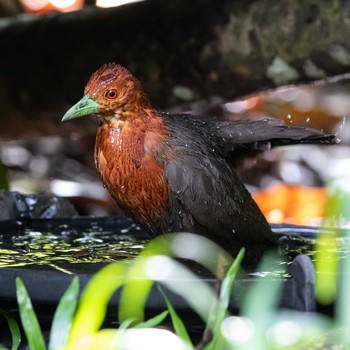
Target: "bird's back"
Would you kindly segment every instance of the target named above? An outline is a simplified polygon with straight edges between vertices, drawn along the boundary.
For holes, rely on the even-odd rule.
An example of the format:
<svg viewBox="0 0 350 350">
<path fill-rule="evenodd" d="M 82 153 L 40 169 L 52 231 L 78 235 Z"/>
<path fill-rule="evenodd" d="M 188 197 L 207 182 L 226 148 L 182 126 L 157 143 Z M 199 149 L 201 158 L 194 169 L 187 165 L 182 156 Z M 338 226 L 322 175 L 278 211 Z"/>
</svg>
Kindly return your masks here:
<svg viewBox="0 0 350 350">
<path fill-rule="evenodd" d="M 216 120 L 198 118 L 188 115 L 176 115 L 166 114 L 164 118 L 164 123 L 170 131 L 169 143 L 172 148 L 176 150 L 177 157 L 167 162 L 164 173 L 170 188 L 170 202 L 174 213 L 172 223 L 175 230 L 183 230 L 197 233 L 207 236 L 226 248 L 230 248 L 236 251 L 243 246 L 262 246 L 267 247 L 275 244 L 275 239 L 265 218 L 240 180 L 230 161 L 225 156 L 216 145 L 215 140 L 218 136 L 215 132 L 217 124 Z M 180 211 L 182 215 L 175 215 Z"/>
</svg>

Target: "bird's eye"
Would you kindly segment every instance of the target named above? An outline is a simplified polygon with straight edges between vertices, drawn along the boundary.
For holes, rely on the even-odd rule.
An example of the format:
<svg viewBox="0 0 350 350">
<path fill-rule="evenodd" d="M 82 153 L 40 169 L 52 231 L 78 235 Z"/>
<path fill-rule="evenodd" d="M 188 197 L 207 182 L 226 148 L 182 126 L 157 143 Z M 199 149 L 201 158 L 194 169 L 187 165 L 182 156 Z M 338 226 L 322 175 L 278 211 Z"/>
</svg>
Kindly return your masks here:
<svg viewBox="0 0 350 350">
<path fill-rule="evenodd" d="M 105 92 L 105 97 L 109 99 L 114 99 L 116 98 L 118 94 L 116 89 L 111 89 Z"/>
</svg>

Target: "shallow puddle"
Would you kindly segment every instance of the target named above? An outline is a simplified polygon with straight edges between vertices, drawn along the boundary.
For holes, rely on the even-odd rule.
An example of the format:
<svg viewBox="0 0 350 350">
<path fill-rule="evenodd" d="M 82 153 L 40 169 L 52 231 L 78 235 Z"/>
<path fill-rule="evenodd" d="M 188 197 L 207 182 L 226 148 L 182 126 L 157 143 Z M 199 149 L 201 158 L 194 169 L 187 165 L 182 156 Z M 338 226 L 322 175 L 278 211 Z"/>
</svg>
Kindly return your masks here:
<svg viewBox="0 0 350 350">
<path fill-rule="evenodd" d="M 148 241 L 147 237 L 141 229 L 129 219 L 123 218 L 73 218 L 75 219 L 35 220 L 28 222 L 0 222 L 0 267 L 12 268 L 25 267 L 57 269 L 64 272 L 71 273 L 79 266 L 85 266 L 92 263 L 97 265 L 124 260 L 131 260 L 138 255 Z M 314 250 L 318 229 L 288 225 L 277 225 L 272 228 L 280 238 L 280 253 L 287 256 L 282 265 L 288 264 L 296 256 L 300 254 L 306 254 L 314 261 Z M 338 238 L 335 245 L 327 248 L 331 251 L 335 249 L 340 253 L 340 257 L 346 253 L 342 247 L 344 238 Z M 286 277 L 284 266 L 276 266 L 273 275 Z"/>
<path fill-rule="evenodd" d="M 2 231 L 0 234 L 0 267 L 21 267 L 34 265 L 46 266 L 69 273 L 69 264 L 106 263 L 124 260 L 132 260 L 143 248 L 145 243 L 148 241 L 146 237 L 140 237 L 141 231 L 137 225 L 128 220 L 124 224 L 108 219 L 105 224 L 101 219 L 96 220 L 90 219 L 89 223 L 76 221 L 76 224 L 72 224 L 53 223 L 46 227 L 37 221 L 28 228 L 24 228 L 22 223 L 13 224 L 6 232 Z"/>
</svg>

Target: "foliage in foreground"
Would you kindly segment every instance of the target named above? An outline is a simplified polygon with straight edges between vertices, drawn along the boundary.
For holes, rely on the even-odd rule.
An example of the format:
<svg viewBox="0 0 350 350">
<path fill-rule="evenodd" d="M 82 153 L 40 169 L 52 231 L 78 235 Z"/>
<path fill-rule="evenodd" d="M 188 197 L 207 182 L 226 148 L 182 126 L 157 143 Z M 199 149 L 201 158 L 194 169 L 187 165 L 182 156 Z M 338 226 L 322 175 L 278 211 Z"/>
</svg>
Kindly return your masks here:
<svg viewBox="0 0 350 350">
<path fill-rule="evenodd" d="M 152 241 L 132 264 L 123 262 L 114 263 L 105 267 L 90 280 L 79 301 L 79 280 L 74 278 L 62 298 L 55 313 L 48 346 L 48 350 L 139 349 L 195 349 L 215 350 L 221 349 L 324 349 L 337 344 L 337 349 L 350 348 L 350 279 L 346 278 L 350 273 L 350 241 L 348 235 L 343 237 L 343 249 L 346 253 L 342 260 L 342 273 L 335 274 L 337 255 L 324 256 L 330 252 L 323 247 L 336 246 L 337 237 L 324 233 L 319 239 L 316 264 L 317 276 L 316 292 L 320 302 L 329 303 L 336 301 L 335 316 L 331 318 L 317 313 L 304 313 L 278 309 L 281 286 L 281 278 L 272 283 L 268 276 L 257 278 L 246 294 L 242 303 L 239 316 L 231 315 L 228 307 L 232 294 L 232 288 L 244 254 L 243 249 L 234 261 L 218 246 L 201 237 L 189 234 L 169 235 L 168 240 L 160 237 Z M 22 326 L 31 350 L 47 349 L 41 330 L 26 289 L 21 280 L 17 279 L 17 296 Z M 193 344 L 186 328 L 164 291 L 164 286 L 168 290 L 180 295 L 201 318 L 206 326 L 201 344 Z M 175 258 L 192 259 L 205 267 L 222 280 L 220 292 L 217 293 Z M 153 318 L 143 321 L 146 300 L 151 288 L 156 282 L 168 309 Z M 100 329 L 106 315 L 108 302 L 117 289 L 123 287 L 120 302 L 118 329 Z M 17 322 L 9 313 L 0 310 L 0 315 L 6 319 L 12 335 L 12 350 L 19 349 L 21 336 Z M 271 265 L 276 266 L 276 257 L 267 256 L 258 269 L 263 272 L 271 271 Z M 169 316 L 173 326 L 173 331 L 157 328 Z M 329 216 L 333 215 L 335 209 L 331 206 Z M 332 205 L 339 202 L 335 196 Z M 178 281 L 192 281 L 184 284 Z"/>
</svg>

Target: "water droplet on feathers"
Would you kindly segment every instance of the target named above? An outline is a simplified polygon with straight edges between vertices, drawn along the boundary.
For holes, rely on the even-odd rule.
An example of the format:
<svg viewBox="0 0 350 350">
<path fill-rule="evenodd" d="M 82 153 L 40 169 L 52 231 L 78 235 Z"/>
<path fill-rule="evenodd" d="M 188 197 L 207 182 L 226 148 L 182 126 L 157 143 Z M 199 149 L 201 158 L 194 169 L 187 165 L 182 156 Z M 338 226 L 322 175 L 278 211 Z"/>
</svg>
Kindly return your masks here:
<svg viewBox="0 0 350 350">
<path fill-rule="evenodd" d="M 113 136 L 109 136 L 109 141 L 108 139 L 109 143 L 114 144 L 115 140 Z"/>
</svg>

